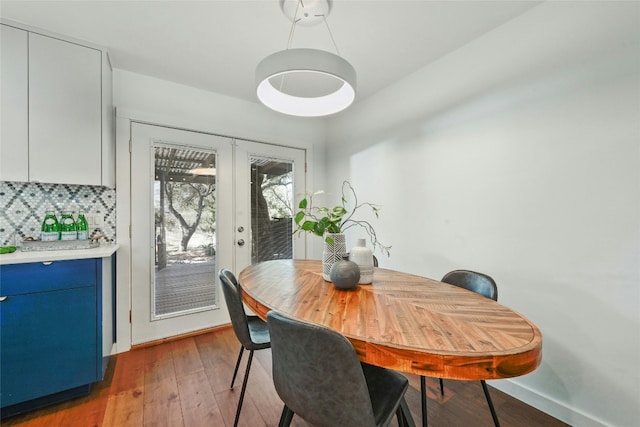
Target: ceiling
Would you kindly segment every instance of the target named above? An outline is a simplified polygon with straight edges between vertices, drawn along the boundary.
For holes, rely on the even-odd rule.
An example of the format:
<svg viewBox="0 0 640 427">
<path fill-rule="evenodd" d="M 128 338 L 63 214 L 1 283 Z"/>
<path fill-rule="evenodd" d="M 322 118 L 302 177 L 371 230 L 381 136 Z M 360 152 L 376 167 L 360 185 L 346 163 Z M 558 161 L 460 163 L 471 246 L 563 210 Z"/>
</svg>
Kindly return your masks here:
<svg viewBox="0 0 640 427">
<path fill-rule="evenodd" d="M 1 0 L 0 17 L 103 46 L 109 51 L 113 67 L 159 78 L 258 103 L 255 93 L 255 67 L 264 57 L 287 47 L 291 23 L 283 14 L 278 0 L 183 1 L 13 1 Z M 290 47 L 310 47 L 335 52 L 330 33 L 333 37 L 341 55 L 353 65 L 358 75 L 356 102 L 365 98 L 536 6 L 541 1 L 516 1 L 346 0 L 334 0 L 327 20 L 328 26 L 297 27 Z"/>
</svg>

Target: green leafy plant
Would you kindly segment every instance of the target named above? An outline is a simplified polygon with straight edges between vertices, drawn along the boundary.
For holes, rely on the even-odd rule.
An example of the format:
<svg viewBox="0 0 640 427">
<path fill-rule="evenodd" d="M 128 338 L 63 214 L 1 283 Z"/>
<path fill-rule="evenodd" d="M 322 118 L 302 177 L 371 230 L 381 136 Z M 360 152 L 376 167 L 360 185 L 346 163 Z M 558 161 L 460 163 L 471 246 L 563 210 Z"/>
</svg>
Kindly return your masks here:
<svg viewBox="0 0 640 427">
<path fill-rule="evenodd" d="M 366 207 L 370 208 L 377 218 L 379 217 L 379 206 L 368 202 L 359 203 L 354 189 L 348 181 L 344 181 L 342 185 L 342 191 L 341 204 L 337 205 L 332 208 L 314 206 L 314 197 L 324 193 L 322 190 L 314 193 L 305 193 L 305 197 L 300 200 L 298 207 L 300 209 L 296 214 L 294 218 L 297 227 L 295 233 L 299 234 L 303 232 L 308 232 L 324 238 L 326 243 L 331 244 L 335 243 L 329 235 L 325 236 L 326 233 L 343 233 L 348 229 L 355 226 L 361 227 L 366 231 L 369 236 L 374 249 L 377 247 L 388 255 L 392 246 L 387 246 L 378 241 L 375 230 L 371 224 L 367 221 L 356 220 L 354 216 L 358 209 Z M 347 194 L 351 194 L 353 199 L 351 203 L 348 202 Z M 350 212 L 348 206 L 353 206 Z"/>
</svg>

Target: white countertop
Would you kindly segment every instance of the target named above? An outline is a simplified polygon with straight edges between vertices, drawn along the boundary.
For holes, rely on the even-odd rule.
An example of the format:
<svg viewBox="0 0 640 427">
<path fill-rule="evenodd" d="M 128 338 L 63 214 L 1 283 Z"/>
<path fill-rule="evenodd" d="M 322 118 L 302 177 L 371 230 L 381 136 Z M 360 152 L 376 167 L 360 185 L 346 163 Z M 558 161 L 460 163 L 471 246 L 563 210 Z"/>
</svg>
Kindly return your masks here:
<svg viewBox="0 0 640 427">
<path fill-rule="evenodd" d="M 101 244 L 98 248 L 67 250 L 41 251 L 32 251 L 24 252 L 19 249 L 15 252 L 10 254 L 0 254 L 0 265 L 17 264 L 21 263 L 42 262 L 92 258 L 102 258 L 109 257 L 119 249 L 119 244 Z"/>
</svg>

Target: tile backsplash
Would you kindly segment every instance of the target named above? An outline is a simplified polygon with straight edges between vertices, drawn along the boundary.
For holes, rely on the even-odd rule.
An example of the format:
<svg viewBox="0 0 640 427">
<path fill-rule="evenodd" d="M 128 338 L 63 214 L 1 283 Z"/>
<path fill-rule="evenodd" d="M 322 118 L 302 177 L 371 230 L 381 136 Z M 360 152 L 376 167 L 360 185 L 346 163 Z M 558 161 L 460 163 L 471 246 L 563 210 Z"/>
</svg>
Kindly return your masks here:
<svg viewBox="0 0 640 427">
<path fill-rule="evenodd" d="M 99 186 L 91 186 L 14 182 L 0 181 L 0 245 L 19 243 L 26 237 L 40 238 L 41 225 L 47 209 L 53 208 L 59 220 L 63 210 L 68 209 L 73 210 L 75 219 L 80 208 L 85 214 L 89 222 L 90 234 L 102 233 L 107 241 L 115 243 L 116 237 L 115 231 L 116 215 L 116 197 L 115 190 Z"/>
</svg>

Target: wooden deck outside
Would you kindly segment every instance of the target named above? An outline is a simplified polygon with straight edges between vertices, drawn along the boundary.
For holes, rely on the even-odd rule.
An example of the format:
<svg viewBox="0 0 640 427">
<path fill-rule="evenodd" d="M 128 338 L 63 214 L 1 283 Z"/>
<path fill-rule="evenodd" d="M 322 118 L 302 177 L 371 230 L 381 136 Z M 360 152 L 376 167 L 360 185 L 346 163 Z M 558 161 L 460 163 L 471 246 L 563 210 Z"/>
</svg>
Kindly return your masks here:
<svg viewBox="0 0 640 427">
<path fill-rule="evenodd" d="M 156 294 L 155 298 L 156 304 L 155 310 L 156 315 L 161 315 L 215 305 L 217 297 L 215 284 L 216 270 L 216 264 L 215 259 L 211 262 L 183 263 L 168 264 L 165 268 L 158 270 L 156 267 L 155 276 Z"/>
</svg>

